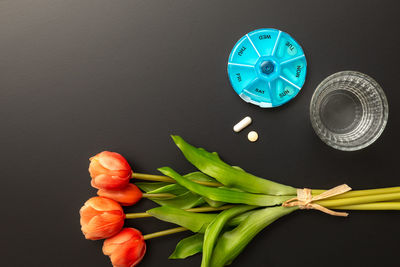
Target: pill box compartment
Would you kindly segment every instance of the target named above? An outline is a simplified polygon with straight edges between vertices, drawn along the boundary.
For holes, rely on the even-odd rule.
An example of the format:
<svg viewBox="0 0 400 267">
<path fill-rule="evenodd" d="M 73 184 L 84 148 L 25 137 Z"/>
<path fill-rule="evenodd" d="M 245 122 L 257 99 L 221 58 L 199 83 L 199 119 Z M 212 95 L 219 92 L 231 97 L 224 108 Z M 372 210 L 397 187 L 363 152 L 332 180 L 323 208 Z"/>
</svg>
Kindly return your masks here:
<svg viewBox="0 0 400 267">
<path fill-rule="evenodd" d="M 232 86 L 236 93 L 245 101 L 266 108 L 279 106 L 294 98 L 299 92 L 304 84 L 306 76 L 307 63 L 302 47 L 288 34 L 276 29 L 260 29 L 251 32 L 242 37 L 235 45 L 230 54 L 228 64 L 228 75 Z"/>
</svg>

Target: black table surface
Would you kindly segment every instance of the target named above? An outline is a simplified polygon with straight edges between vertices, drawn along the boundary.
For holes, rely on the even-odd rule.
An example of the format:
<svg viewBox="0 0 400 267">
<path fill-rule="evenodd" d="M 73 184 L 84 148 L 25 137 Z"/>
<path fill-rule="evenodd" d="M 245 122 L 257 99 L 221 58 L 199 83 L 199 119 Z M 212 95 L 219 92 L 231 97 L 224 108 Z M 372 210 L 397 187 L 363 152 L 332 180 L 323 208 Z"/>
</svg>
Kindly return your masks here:
<svg viewBox="0 0 400 267">
<path fill-rule="evenodd" d="M 90 178 L 87 171 L 89 157 L 103 150 L 117 151 L 127 158 L 136 172 L 156 173 L 156 167 L 170 166 L 183 173 L 194 169 L 183 157 L 171 141 L 169 134 L 178 134 L 194 144 L 219 153 L 224 160 L 255 174 L 298 187 L 327 188 L 346 183 L 357 189 L 361 189 L 399 185 L 398 162 L 400 107 L 399 74 L 400 49 L 398 1 L 186 1 L 36 0 L 1 0 L 0 5 L 0 63 L 1 221 L 0 249 L 2 266 L 112 266 L 101 251 L 102 241 L 85 241 L 80 230 L 78 211 L 84 202 L 97 192 L 90 187 Z M 316 211 L 302 211 L 283 218 L 260 233 L 234 262 L 233 266 L 398 266 L 400 212 L 355 211 L 347 218 L 329 216 Z M 341 152 L 328 147 L 314 133 L 309 120 L 309 104 L 314 89 L 328 75 L 341 70 L 356 70 L 370 75 L 380 83 L 387 96 L 390 108 L 388 124 L 381 137 L 371 147 L 355 152 Z M 308 63 L 306 83 L 297 97 L 284 106 L 273 109 L 262 109 L 241 100 L 232 89 L 228 81 L 226 69 L 228 55 L 235 42 L 244 34 L 256 28 L 279 28 L 291 34 L 304 48 Z M 179 261 L 167 260 L 178 241 L 189 233 L 182 233 L 148 241 L 148 251 L 140 266 L 200 266 L 200 255 Z M 170 224 L 148 218 L 131 220 L 126 224 L 147 233 L 169 228 Z M 233 124 L 248 114 L 255 120 L 247 130 L 235 135 L 232 130 Z M 143 211 L 156 205 L 147 200 L 143 200 L 128 211 Z M 248 130 L 257 130 L 260 136 L 258 143 L 250 143 L 246 137 Z"/>
</svg>

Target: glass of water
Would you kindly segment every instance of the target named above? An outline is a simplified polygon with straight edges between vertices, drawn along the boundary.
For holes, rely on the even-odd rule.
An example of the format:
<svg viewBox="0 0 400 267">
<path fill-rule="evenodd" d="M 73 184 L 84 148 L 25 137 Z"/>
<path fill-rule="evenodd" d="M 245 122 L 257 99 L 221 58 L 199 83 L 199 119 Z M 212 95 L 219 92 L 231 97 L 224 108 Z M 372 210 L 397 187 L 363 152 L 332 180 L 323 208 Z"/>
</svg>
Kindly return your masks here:
<svg viewBox="0 0 400 267">
<path fill-rule="evenodd" d="M 321 82 L 315 91 L 311 100 L 310 109 L 310 117 L 313 128 L 322 141 L 334 148 L 345 151 L 352 151 L 361 149 L 370 145 L 380 136 L 386 125 L 388 118 L 388 105 L 386 97 L 380 85 L 373 79 L 367 75 L 353 71 L 343 71 L 331 75 Z"/>
</svg>

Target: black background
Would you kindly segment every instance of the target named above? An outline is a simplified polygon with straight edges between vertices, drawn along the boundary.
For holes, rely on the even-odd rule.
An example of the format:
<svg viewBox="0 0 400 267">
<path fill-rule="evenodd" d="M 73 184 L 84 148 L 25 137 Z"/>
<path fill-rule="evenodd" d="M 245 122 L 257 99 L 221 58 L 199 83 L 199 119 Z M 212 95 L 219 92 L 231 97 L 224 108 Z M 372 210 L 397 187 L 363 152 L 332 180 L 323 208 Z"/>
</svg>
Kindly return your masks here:
<svg viewBox="0 0 400 267">
<path fill-rule="evenodd" d="M 174 146 L 169 135 L 179 134 L 192 143 L 220 153 L 224 160 L 258 175 L 298 187 L 329 188 L 345 182 L 357 189 L 399 185 L 398 173 L 399 119 L 400 110 L 399 75 L 400 49 L 398 1 L 160 1 L 56 0 L 1 0 L 0 5 L 0 60 L 1 230 L 1 266 L 111 266 L 101 251 L 102 241 L 86 241 L 80 231 L 78 210 L 87 199 L 94 195 L 87 170 L 89 157 L 103 150 L 117 151 L 127 157 L 135 171 L 155 173 L 157 167 L 168 165 L 184 173 L 193 169 Z M 325 215 L 315 211 L 303 211 L 285 217 L 258 235 L 231 266 L 398 266 L 400 212 L 354 212 L 346 219 Z M 386 92 L 390 108 L 388 125 L 380 138 L 371 146 L 359 152 L 343 152 L 332 149 L 317 138 L 310 124 L 308 108 L 313 90 L 328 75 L 341 70 L 356 70 L 370 75 L 378 81 Z M 273 109 L 262 109 L 242 101 L 233 91 L 227 78 L 226 67 L 228 55 L 235 42 L 248 31 L 264 27 L 278 28 L 291 34 L 304 48 L 308 63 L 307 80 L 300 94 L 286 105 Z M 183 261 L 167 260 L 177 242 L 188 233 L 148 241 L 148 251 L 140 266 L 175 266 L 200 265 L 199 255 Z M 132 220 L 127 224 L 147 233 L 168 228 L 169 224 L 150 219 Z M 232 125 L 248 114 L 255 122 L 239 135 L 232 132 Z M 257 130 L 261 138 L 254 145 L 246 140 L 248 130 Z M 155 205 L 144 199 L 130 211 L 143 211 Z"/>
</svg>

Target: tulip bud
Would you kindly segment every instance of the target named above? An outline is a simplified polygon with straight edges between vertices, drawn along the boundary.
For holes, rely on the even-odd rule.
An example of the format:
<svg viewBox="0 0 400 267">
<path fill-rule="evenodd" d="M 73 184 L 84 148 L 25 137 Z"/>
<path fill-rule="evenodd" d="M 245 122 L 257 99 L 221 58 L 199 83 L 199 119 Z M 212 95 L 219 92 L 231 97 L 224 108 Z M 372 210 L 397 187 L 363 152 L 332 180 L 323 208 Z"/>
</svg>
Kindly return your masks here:
<svg viewBox="0 0 400 267">
<path fill-rule="evenodd" d="M 121 232 L 114 236 L 105 240 L 103 246 L 103 253 L 109 256 L 113 266 L 116 267 L 133 267 L 137 265 L 141 261 L 145 254 L 146 250 L 146 244 L 142 235 L 141 232 L 133 228 L 124 228 Z"/>
<path fill-rule="evenodd" d="M 92 186 L 98 189 L 116 190 L 121 189 L 128 185 L 132 172 L 131 168 L 125 158 L 119 154 L 114 152 L 104 151 L 90 158 L 89 172 L 92 179 Z"/>
<path fill-rule="evenodd" d="M 139 188 L 135 185 L 131 183 L 129 183 L 126 187 L 120 190 L 113 190 L 99 189 L 97 193 L 100 196 L 106 197 L 114 200 L 120 203 L 121 205 L 126 206 L 130 206 L 138 202 L 142 197 L 142 193 Z"/>
<path fill-rule="evenodd" d="M 104 239 L 112 236 L 118 233 L 122 228 L 124 223 L 125 215 L 122 208 L 116 201 L 103 197 L 93 197 L 88 200 L 80 210 L 80 217 L 81 229 L 86 239 L 96 240 L 99 239 Z"/>
</svg>

